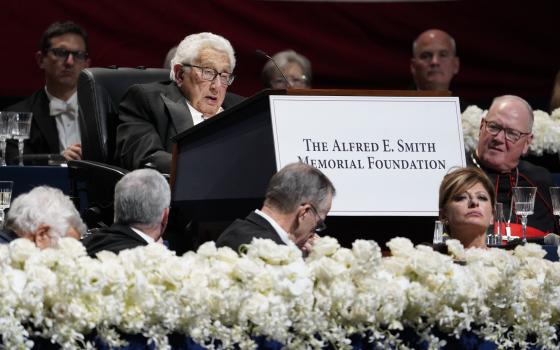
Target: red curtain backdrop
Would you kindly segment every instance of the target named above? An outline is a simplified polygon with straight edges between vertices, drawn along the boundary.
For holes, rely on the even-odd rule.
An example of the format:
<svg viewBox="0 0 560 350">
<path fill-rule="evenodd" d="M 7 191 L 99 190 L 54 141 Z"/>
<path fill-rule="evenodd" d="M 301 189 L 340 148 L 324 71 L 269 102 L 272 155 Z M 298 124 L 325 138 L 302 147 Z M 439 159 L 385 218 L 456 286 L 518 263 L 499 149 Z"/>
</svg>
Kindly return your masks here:
<svg viewBox="0 0 560 350">
<path fill-rule="evenodd" d="M 446 30 L 456 38 L 462 69 L 451 86 L 455 94 L 477 104 L 487 104 L 493 96 L 508 93 L 521 95 L 540 108 L 547 108 L 554 77 L 560 66 L 560 48 L 558 44 L 558 5 L 553 1 L 496 2 L 488 1 L 402 2 L 393 3 L 333 2 L 201 0 L 197 1 L 175 0 L 17 1 L 9 0 L 2 3 L 0 26 L 2 35 L 0 96 L 26 96 L 43 85 L 42 73 L 37 67 L 34 57 L 40 35 L 49 24 L 57 20 L 74 20 L 89 32 L 92 66 L 161 66 L 167 51 L 189 33 L 208 31 L 223 35 L 231 41 L 237 56 L 236 79 L 230 90 L 246 96 L 252 95 L 261 88 L 259 76 L 265 60 L 254 53 L 259 48 L 271 54 L 287 48 L 292 48 L 308 57 L 312 61 L 315 87 L 330 88 L 407 89 L 410 85 L 409 63 L 412 41 L 423 30 L 434 27 Z"/>
</svg>

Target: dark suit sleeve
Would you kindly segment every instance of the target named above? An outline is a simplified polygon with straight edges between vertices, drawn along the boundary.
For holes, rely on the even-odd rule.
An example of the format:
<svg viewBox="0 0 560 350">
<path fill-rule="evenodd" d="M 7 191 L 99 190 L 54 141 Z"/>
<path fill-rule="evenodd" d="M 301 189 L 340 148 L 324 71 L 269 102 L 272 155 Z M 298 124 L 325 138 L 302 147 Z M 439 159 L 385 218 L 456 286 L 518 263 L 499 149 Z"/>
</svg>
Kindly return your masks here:
<svg viewBox="0 0 560 350">
<path fill-rule="evenodd" d="M 119 107 L 119 114 L 120 124 L 117 130 L 116 143 L 116 155 L 118 163 L 123 167 L 129 169 L 135 169 L 143 167 L 146 163 L 152 163 L 161 172 L 169 173 L 172 155 L 166 151 L 160 134 L 157 126 L 163 122 L 157 118 L 166 118 L 154 110 L 157 106 L 161 106 L 162 102 L 158 100 L 160 94 L 148 92 L 142 85 L 134 85 L 128 91 L 124 97 Z"/>
</svg>

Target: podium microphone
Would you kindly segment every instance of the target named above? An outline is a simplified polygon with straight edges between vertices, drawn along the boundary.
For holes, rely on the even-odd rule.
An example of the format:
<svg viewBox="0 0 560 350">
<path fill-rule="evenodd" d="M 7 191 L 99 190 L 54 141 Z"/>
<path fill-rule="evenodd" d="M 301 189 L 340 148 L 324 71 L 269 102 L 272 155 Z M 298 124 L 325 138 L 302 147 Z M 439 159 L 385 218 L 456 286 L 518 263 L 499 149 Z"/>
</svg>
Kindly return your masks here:
<svg viewBox="0 0 560 350">
<path fill-rule="evenodd" d="M 265 52 L 257 48 L 256 53 L 259 55 L 264 57 L 273 63 L 276 68 L 281 75 L 285 82 L 287 87 L 290 88 L 292 88 L 292 84 L 289 82 L 287 78 L 281 70 L 274 59 Z"/>
</svg>

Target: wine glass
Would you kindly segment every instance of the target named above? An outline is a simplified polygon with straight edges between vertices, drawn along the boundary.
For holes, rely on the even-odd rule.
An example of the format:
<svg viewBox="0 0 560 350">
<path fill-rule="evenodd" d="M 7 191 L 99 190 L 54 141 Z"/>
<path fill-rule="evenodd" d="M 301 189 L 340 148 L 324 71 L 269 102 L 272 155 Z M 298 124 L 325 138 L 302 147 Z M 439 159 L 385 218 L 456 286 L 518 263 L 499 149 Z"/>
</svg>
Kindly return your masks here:
<svg viewBox="0 0 560 350">
<path fill-rule="evenodd" d="M 31 124 L 32 118 L 32 112 L 17 112 L 12 119 L 12 137 L 18 140 L 19 158 L 19 165 L 22 166 L 23 164 L 23 158 L 24 140 L 29 138 Z"/>
<path fill-rule="evenodd" d="M 15 113 L 13 112 L 6 112 L 2 111 L 0 114 L 0 154 L 1 152 L 0 161 L 0 166 L 6 166 L 6 140 L 12 136 L 11 134 L 12 118 Z"/>
<path fill-rule="evenodd" d="M 3 228 L 4 224 L 4 210 L 10 207 L 11 197 L 12 193 L 13 183 L 12 181 L 0 181 L 0 229 Z"/>
<path fill-rule="evenodd" d="M 557 216 L 560 216 L 560 187 L 550 187 L 550 193 L 552 202 L 553 210 L 553 214 Z"/>
<path fill-rule="evenodd" d="M 515 204 L 515 211 L 516 215 L 520 215 L 522 219 L 522 242 L 525 243 L 527 242 L 526 236 L 527 216 L 533 214 L 535 197 L 536 193 L 536 187 L 513 187 L 513 200 Z"/>
</svg>

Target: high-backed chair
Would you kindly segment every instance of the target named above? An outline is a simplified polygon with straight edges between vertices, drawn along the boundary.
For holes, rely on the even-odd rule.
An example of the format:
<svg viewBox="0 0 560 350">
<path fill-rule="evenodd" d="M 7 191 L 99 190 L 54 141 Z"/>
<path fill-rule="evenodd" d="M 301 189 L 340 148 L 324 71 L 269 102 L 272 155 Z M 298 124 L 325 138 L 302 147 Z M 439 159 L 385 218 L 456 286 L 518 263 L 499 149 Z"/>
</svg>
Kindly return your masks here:
<svg viewBox="0 0 560 350">
<path fill-rule="evenodd" d="M 120 68 L 113 67 L 109 68 L 87 68 L 81 72 L 78 83 L 78 100 L 86 131 L 82 136 L 83 159 L 113 164 L 114 160 L 116 130 L 118 123 L 118 106 L 122 98 L 130 86 L 137 84 L 169 80 L 169 70 L 158 68 Z"/>
<path fill-rule="evenodd" d="M 116 183 L 129 171 L 118 167 L 94 161 L 80 160 L 72 160 L 68 162 L 69 175 L 71 188 L 70 192 L 76 206 L 80 212 L 83 219 L 89 228 L 110 226 L 113 222 L 113 216 L 114 208 L 113 204 L 114 196 L 114 190 Z"/>
</svg>

